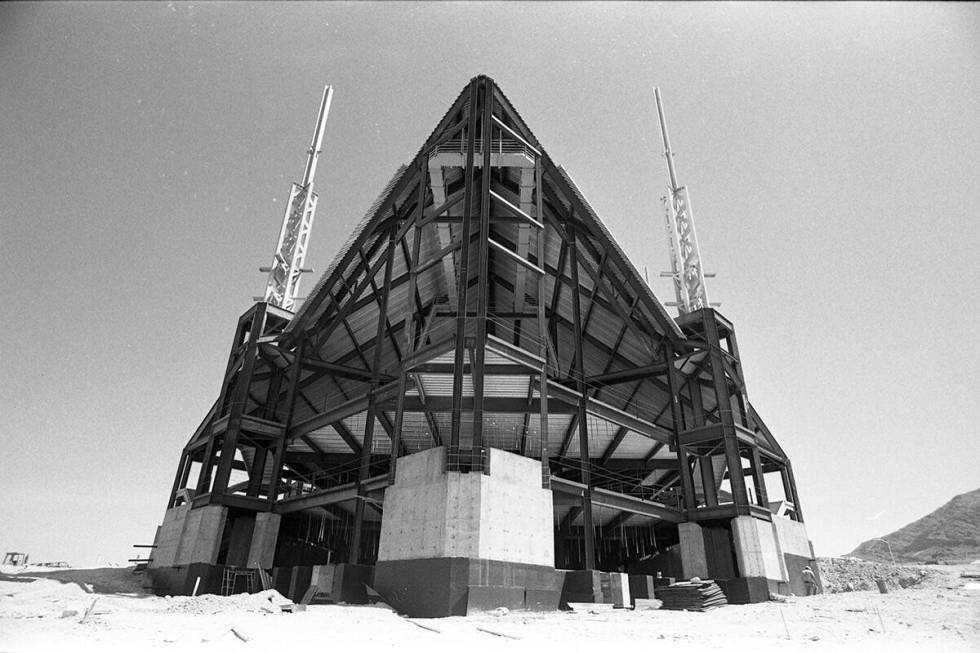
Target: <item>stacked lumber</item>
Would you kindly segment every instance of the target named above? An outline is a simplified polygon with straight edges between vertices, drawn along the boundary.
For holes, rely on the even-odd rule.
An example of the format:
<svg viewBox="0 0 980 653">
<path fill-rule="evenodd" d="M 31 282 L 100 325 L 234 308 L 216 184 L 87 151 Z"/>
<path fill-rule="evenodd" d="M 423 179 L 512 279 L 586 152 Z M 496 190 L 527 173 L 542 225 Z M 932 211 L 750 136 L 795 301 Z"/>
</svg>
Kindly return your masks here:
<svg viewBox="0 0 980 653">
<path fill-rule="evenodd" d="M 658 588 L 656 592 L 657 596 L 662 602 L 662 608 L 672 610 L 705 611 L 727 605 L 727 599 L 724 593 L 716 583 L 710 580 L 693 579 L 685 582 L 677 582 L 665 587 Z"/>
</svg>

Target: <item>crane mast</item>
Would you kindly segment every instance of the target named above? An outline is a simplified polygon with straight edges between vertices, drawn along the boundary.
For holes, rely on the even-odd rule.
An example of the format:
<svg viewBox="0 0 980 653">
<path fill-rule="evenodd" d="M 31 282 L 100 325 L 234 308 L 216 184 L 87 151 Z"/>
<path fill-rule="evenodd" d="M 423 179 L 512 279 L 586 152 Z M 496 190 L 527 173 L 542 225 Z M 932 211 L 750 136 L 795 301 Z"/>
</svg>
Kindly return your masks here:
<svg viewBox="0 0 980 653">
<path fill-rule="evenodd" d="M 274 258 L 271 267 L 259 269 L 269 274 L 263 301 L 291 311 L 297 300 L 300 279 L 303 272 L 310 271 L 303 267 L 317 202 L 317 195 L 313 191 L 313 182 L 333 93 L 332 87 L 328 84 L 324 89 L 316 124 L 301 184 L 293 183 L 285 211 Z"/>
<path fill-rule="evenodd" d="M 705 279 L 690 201 L 687 187 L 678 185 L 659 88 L 654 89 L 665 154 L 667 161 L 669 180 L 668 192 L 664 199 L 666 226 L 670 248 L 671 270 L 677 301 L 678 313 L 683 315 L 709 306 L 706 292 Z"/>
</svg>

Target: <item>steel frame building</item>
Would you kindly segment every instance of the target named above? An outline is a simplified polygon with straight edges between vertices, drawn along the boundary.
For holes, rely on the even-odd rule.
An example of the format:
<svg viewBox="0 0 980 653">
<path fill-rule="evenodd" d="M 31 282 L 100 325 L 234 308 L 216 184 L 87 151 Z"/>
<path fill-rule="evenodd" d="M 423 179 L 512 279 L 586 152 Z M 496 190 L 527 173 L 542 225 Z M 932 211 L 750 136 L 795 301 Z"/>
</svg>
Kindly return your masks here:
<svg viewBox="0 0 980 653">
<path fill-rule="evenodd" d="M 773 591 L 793 588 L 795 571 L 812 558 L 812 549 L 790 552 L 780 529 L 802 529 L 802 515 L 790 461 L 749 400 L 733 324 L 711 307 L 672 319 L 566 172 L 554 163 L 493 80 L 481 75 L 470 81 L 409 164 L 399 168 L 296 314 L 260 301 L 243 314 L 237 325 L 218 399 L 182 451 L 154 557 L 159 585 L 180 592 L 189 565 L 279 567 L 333 563 L 372 565 L 378 557 L 387 490 L 405 457 L 441 446 L 446 473 L 491 475 L 489 450 L 495 449 L 538 461 L 541 487 L 553 496 L 554 568 L 764 580 Z"/>
</svg>

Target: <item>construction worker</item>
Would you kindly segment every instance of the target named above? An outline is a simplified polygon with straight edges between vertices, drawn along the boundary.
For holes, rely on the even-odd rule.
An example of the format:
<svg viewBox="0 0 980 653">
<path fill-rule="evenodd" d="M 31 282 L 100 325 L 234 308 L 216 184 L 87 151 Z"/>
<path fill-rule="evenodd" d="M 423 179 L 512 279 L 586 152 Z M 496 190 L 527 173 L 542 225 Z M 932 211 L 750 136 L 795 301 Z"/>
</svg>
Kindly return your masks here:
<svg viewBox="0 0 980 653">
<path fill-rule="evenodd" d="M 809 566 L 805 566 L 801 573 L 806 591 L 806 596 L 809 596 L 817 594 L 817 584 L 815 574 Z"/>
</svg>

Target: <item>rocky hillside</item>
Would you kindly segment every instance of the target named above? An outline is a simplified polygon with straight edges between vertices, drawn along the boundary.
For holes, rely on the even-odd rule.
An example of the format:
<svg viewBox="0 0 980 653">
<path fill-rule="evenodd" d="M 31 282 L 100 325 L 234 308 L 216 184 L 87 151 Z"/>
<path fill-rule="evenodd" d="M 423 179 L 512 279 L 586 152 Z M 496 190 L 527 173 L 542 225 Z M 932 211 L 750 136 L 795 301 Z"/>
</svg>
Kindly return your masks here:
<svg viewBox="0 0 980 653">
<path fill-rule="evenodd" d="M 896 561 L 924 563 L 931 562 L 962 563 L 980 559 L 980 488 L 957 496 L 934 512 L 892 533 L 883 536 L 890 546 Z M 867 540 L 848 555 L 868 560 L 889 561 L 888 547 L 879 540 Z"/>
</svg>

